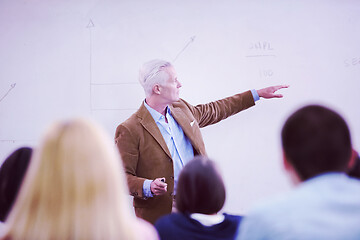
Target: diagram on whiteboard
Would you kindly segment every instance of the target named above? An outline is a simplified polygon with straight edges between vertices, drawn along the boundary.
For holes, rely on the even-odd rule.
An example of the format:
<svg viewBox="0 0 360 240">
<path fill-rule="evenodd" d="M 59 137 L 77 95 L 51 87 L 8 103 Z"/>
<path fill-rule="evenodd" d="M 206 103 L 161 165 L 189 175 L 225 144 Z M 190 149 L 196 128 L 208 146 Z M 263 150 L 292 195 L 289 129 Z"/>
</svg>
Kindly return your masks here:
<svg viewBox="0 0 360 240">
<path fill-rule="evenodd" d="M 274 76 L 274 70 L 271 63 L 273 62 L 276 57 L 275 50 L 272 44 L 268 41 L 255 41 L 250 44 L 248 48 L 248 53 L 245 57 L 250 60 L 257 64 L 258 69 L 259 77 L 262 78 L 268 79 Z"/>
<path fill-rule="evenodd" d="M 191 43 L 193 43 L 196 37 L 197 36 L 192 36 L 188 42 L 181 50 L 172 61 L 174 63 L 178 58 L 186 49 Z"/>
<path fill-rule="evenodd" d="M 110 76 L 114 79 L 109 80 L 108 76 L 103 78 L 97 73 L 100 69 L 104 70 L 104 66 L 100 65 L 98 57 L 100 52 L 105 52 L 110 50 L 110 54 L 121 54 L 121 49 L 113 42 L 115 51 L 111 52 L 112 48 L 111 45 L 99 45 L 98 36 L 104 29 L 102 28 L 97 28 L 96 21 L 91 18 L 85 26 L 89 33 L 88 38 L 89 49 L 88 62 L 89 66 L 88 70 L 89 76 L 89 109 L 91 114 L 95 113 L 99 116 L 99 112 L 110 111 L 134 111 L 138 108 L 139 102 L 143 101 L 144 94 L 142 89 L 137 81 L 121 81 L 120 78 L 125 78 L 114 67 L 112 68 L 113 74 Z M 173 51 L 175 56 L 172 60 L 173 63 L 183 56 L 183 53 L 189 49 L 191 44 L 195 41 L 196 36 L 193 35 L 184 42 L 184 46 L 177 51 Z M 126 65 L 119 65 L 124 69 L 123 73 L 135 73 L 135 71 L 126 69 Z M 135 74 L 130 79 L 136 79 Z M 127 48 L 127 44 L 124 46 L 120 46 Z M 103 60 L 108 61 L 108 58 Z"/>
<path fill-rule="evenodd" d="M 14 83 L 10 85 L 10 89 L 1 97 L 0 102 L 4 99 L 5 99 L 8 94 L 15 88 L 16 84 L 17 83 Z"/>
</svg>

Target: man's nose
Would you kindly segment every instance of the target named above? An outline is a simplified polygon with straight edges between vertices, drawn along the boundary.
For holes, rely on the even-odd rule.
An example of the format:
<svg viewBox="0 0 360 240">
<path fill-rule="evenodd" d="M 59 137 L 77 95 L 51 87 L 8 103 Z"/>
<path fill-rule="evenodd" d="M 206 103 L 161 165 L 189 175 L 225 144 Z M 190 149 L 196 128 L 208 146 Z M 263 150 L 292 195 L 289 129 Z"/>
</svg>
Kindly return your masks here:
<svg viewBox="0 0 360 240">
<path fill-rule="evenodd" d="M 178 80 L 178 85 L 177 86 L 178 88 L 182 87 L 182 85 Z"/>
</svg>

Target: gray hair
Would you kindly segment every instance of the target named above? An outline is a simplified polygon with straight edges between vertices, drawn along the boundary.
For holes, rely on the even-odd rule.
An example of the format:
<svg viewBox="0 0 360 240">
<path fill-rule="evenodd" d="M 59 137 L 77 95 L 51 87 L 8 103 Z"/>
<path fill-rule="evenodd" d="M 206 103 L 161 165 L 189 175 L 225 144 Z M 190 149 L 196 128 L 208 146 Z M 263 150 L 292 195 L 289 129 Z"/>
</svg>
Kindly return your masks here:
<svg viewBox="0 0 360 240">
<path fill-rule="evenodd" d="M 169 78 L 169 74 L 165 71 L 164 70 L 168 67 L 172 67 L 171 63 L 167 61 L 156 59 L 154 59 L 143 64 L 139 71 L 139 81 L 142 86 L 144 89 L 146 97 L 150 96 L 152 93 L 152 89 L 155 84 L 162 84 Z"/>
</svg>

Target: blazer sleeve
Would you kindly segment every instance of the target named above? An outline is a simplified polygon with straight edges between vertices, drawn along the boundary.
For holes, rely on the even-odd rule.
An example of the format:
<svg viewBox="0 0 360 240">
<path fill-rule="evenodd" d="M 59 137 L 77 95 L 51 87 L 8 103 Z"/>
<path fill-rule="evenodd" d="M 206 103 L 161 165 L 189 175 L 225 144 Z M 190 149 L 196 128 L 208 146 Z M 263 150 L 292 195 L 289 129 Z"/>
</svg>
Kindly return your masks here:
<svg viewBox="0 0 360 240">
<path fill-rule="evenodd" d="M 255 105 L 254 99 L 251 91 L 248 91 L 229 97 L 219 100 L 205 104 L 201 104 L 194 106 L 188 103 L 183 100 L 194 116 L 198 123 L 201 128 L 209 125 L 214 124 L 224 119 L 250 107 Z"/>
<path fill-rule="evenodd" d="M 125 171 L 129 189 L 130 195 L 141 198 L 145 198 L 143 195 L 143 184 L 146 179 L 136 176 L 136 170 L 138 162 L 139 156 L 139 141 L 135 135 L 132 135 L 128 128 L 122 124 L 117 127 L 115 137 L 115 142 L 118 149 L 120 153 L 123 163 Z"/>
</svg>

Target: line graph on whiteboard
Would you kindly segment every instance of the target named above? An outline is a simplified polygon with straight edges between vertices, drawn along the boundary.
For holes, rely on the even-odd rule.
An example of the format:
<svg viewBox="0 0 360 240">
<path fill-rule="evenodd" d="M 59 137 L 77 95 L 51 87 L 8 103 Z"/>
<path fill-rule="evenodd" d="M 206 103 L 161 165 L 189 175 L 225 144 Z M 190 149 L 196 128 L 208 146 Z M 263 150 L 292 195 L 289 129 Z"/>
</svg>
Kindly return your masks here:
<svg viewBox="0 0 360 240">
<path fill-rule="evenodd" d="M 111 87 L 118 86 L 138 84 L 138 82 L 123 82 L 119 83 L 115 82 L 109 83 L 96 83 L 93 78 L 93 35 L 96 29 L 96 23 L 92 20 L 94 19 L 89 19 L 89 20 L 86 26 L 89 32 L 89 87 L 89 99 L 90 105 L 89 107 L 91 115 L 94 111 L 104 111 L 123 110 L 127 110 L 129 109 L 111 108 L 106 108 L 108 109 L 100 108 L 95 108 L 94 105 L 94 99 L 93 92 L 94 88 L 98 87 L 99 86 L 107 86 Z M 175 56 L 172 60 L 172 62 L 174 62 L 179 59 L 180 56 L 188 49 L 191 44 L 195 41 L 196 37 L 197 36 L 193 35 L 189 39 L 180 50 L 179 50 Z"/>
<path fill-rule="evenodd" d="M 16 84 L 17 83 L 14 83 L 10 85 L 10 89 L 0 98 L 0 102 L 4 101 L 2 100 L 5 99 L 10 92 L 15 88 Z"/>
</svg>

